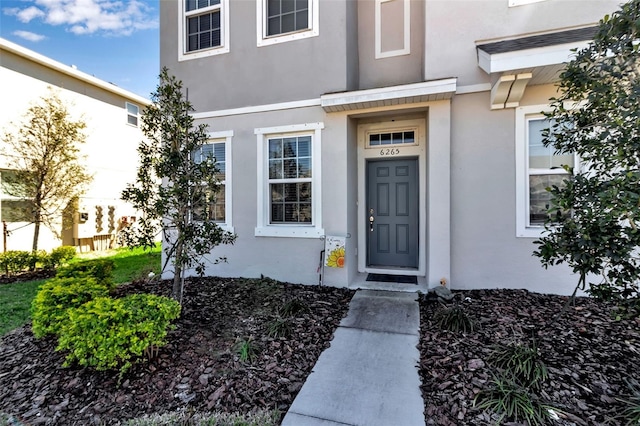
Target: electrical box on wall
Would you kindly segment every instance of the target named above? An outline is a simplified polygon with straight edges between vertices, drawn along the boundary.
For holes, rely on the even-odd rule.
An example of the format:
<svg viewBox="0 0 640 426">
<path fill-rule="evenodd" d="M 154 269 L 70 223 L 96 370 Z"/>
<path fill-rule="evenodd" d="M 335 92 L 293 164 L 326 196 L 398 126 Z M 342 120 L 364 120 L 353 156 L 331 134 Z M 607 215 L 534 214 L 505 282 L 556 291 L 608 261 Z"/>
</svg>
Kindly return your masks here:
<svg viewBox="0 0 640 426">
<path fill-rule="evenodd" d="M 84 223 L 88 221 L 89 217 L 89 213 L 87 212 L 80 212 L 79 215 L 79 221 L 80 223 Z"/>
</svg>

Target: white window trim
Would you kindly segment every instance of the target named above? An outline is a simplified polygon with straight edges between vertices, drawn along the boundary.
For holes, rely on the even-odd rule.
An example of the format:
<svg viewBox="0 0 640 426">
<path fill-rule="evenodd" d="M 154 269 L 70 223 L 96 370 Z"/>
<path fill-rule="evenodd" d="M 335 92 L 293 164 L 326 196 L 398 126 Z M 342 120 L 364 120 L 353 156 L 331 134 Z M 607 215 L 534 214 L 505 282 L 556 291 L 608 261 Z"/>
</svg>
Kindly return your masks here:
<svg viewBox="0 0 640 426">
<path fill-rule="evenodd" d="M 319 4 L 320 0 L 309 0 L 309 19 L 310 27 L 309 29 L 297 31 L 269 37 L 266 33 L 267 28 L 266 24 L 267 14 L 267 0 L 256 0 L 257 43 L 257 46 L 260 47 L 307 38 L 314 37 L 319 35 Z"/>
<path fill-rule="evenodd" d="M 321 157 L 321 130 L 325 127 L 323 122 L 262 128 L 257 128 L 253 131 L 257 137 L 257 223 L 255 230 L 255 236 L 266 237 L 318 238 L 324 235 L 322 224 Z M 269 138 L 280 136 L 295 135 L 312 135 L 312 224 L 291 225 L 287 224 L 269 224 L 269 218 L 270 207 L 269 198 L 268 161 L 266 143 Z"/>
<path fill-rule="evenodd" d="M 140 119 L 140 107 L 136 104 L 129 102 L 125 102 L 126 122 L 127 125 L 129 126 L 138 128 L 139 127 Z M 129 112 L 129 105 L 135 106 L 138 110 L 138 114 L 133 114 Z M 136 125 L 132 124 L 128 121 L 129 116 L 135 116 L 136 118 Z"/>
<path fill-rule="evenodd" d="M 234 232 L 233 224 L 232 220 L 233 216 L 232 205 L 232 153 L 232 139 L 234 135 L 234 131 L 231 130 L 227 131 L 207 132 L 207 144 L 211 144 L 223 142 L 225 143 L 225 178 L 224 182 L 225 186 L 225 222 L 217 223 L 224 231 Z"/>
<path fill-rule="evenodd" d="M 229 0 L 220 0 L 220 5 L 214 8 L 220 10 L 221 18 L 221 46 L 191 52 L 187 52 L 187 38 L 185 24 L 186 21 L 185 0 L 180 0 L 176 2 L 179 8 L 178 15 L 178 36 L 179 40 L 178 47 L 178 61 L 182 61 L 196 59 L 230 52 L 229 33 Z"/>
<path fill-rule="evenodd" d="M 532 118 L 543 118 L 543 113 L 551 111 L 550 105 L 535 105 L 531 106 L 520 107 L 515 109 L 515 144 L 516 188 L 516 237 L 529 238 L 538 238 L 542 236 L 545 229 L 543 225 L 529 225 L 528 221 L 529 213 L 529 174 L 566 174 L 563 170 L 533 169 L 533 173 L 529 173 L 528 162 L 528 120 Z M 574 170 L 579 170 L 579 159 L 575 155 L 574 166 Z"/>
<path fill-rule="evenodd" d="M 529 4 L 541 2 L 547 0 L 509 0 L 509 7 L 514 7 Z"/>
<path fill-rule="evenodd" d="M 382 4 L 393 0 L 375 0 L 375 59 L 379 59 L 410 54 L 410 36 L 411 32 L 410 27 L 411 18 L 410 11 L 410 0 L 398 0 L 403 1 L 404 13 L 403 18 L 404 40 L 404 48 L 396 50 L 382 52 L 382 14 L 381 12 Z"/>
</svg>

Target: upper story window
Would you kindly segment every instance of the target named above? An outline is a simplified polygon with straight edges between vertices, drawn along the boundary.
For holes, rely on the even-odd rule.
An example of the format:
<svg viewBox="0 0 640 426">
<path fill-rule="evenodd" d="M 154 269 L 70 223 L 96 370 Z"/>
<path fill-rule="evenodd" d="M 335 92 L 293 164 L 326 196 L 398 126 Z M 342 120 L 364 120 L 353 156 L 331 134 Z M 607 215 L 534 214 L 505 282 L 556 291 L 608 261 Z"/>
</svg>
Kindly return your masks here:
<svg viewBox="0 0 640 426">
<path fill-rule="evenodd" d="M 229 52 L 228 21 L 228 8 L 229 0 L 181 0 L 177 2 L 180 8 L 179 35 L 180 39 L 179 60 L 185 60 Z"/>
<path fill-rule="evenodd" d="M 319 0 L 257 0 L 257 45 L 262 46 L 305 38 L 319 35 Z"/>
<path fill-rule="evenodd" d="M 138 126 L 139 111 L 139 107 L 137 105 L 127 102 L 126 101 L 127 118 L 127 122 L 129 125 Z"/>
<path fill-rule="evenodd" d="M 321 215 L 321 168 L 320 155 L 322 122 L 306 124 L 258 129 L 254 130 L 258 137 L 258 214 L 256 232 L 256 236 L 278 236 L 315 238 L 323 235 Z"/>
<path fill-rule="evenodd" d="M 542 131 L 550 126 L 550 121 L 539 112 L 528 112 L 533 110 L 530 106 L 517 109 L 516 124 L 516 134 L 517 204 L 517 236 L 524 237 L 539 237 L 549 216 L 551 195 L 546 189 L 555 186 L 562 186 L 564 181 L 570 177 L 570 173 L 565 169 L 565 165 L 573 171 L 577 162 L 575 154 L 557 154 L 552 146 L 544 147 Z M 536 111 L 541 111 L 539 106 Z"/>
</svg>

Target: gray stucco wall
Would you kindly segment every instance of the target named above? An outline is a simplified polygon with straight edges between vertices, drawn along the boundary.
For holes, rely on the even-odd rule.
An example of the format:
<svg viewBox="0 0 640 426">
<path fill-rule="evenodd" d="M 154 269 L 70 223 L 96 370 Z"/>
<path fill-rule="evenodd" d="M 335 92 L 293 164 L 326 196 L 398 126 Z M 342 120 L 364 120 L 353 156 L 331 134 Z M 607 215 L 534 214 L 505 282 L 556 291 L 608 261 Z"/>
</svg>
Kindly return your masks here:
<svg viewBox="0 0 640 426">
<path fill-rule="evenodd" d="M 478 0 L 434 1 L 427 0 L 426 4 L 425 63 L 425 80 L 458 77 L 458 86 L 490 82 L 489 76 L 480 69 L 477 64 L 476 41 L 525 35 L 534 32 L 555 31 L 576 26 L 582 26 L 595 23 L 606 14 L 618 9 L 621 2 L 617 0 L 551 0 L 508 8 L 508 0 Z"/>
<path fill-rule="evenodd" d="M 193 60 L 178 61 L 178 39 L 179 1 L 160 1 L 161 35 L 160 64 L 169 68 L 172 73 L 178 75 L 189 90 L 189 98 L 198 112 L 318 98 L 323 93 L 345 91 L 355 84 L 354 71 L 347 71 L 347 63 L 354 63 L 352 42 L 357 36 L 353 30 L 356 22 L 348 22 L 356 18 L 355 5 L 340 1 L 320 1 L 320 15 L 319 36 L 260 47 L 256 45 L 256 3 L 252 1 L 231 1 L 228 12 L 230 20 L 230 52 Z"/>
<path fill-rule="evenodd" d="M 555 267 L 545 270 L 538 259 L 533 256 L 535 238 L 516 238 L 515 109 L 489 111 L 489 92 L 473 94 L 456 96 L 452 103 L 451 186 L 451 219 L 452 227 L 451 240 L 452 286 L 458 289 L 481 288 L 527 288 L 533 291 L 568 294 L 572 292 L 577 280 L 565 267 Z M 553 86 L 530 86 L 522 105 L 545 105 L 556 90 Z"/>
</svg>

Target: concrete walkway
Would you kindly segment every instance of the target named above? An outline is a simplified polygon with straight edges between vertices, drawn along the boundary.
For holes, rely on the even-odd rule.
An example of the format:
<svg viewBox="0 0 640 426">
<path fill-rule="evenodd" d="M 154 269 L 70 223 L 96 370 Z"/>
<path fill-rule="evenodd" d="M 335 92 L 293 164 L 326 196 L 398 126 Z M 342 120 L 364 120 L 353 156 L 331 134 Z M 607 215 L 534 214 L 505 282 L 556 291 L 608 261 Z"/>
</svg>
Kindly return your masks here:
<svg viewBox="0 0 640 426">
<path fill-rule="evenodd" d="M 282 426 L 348 425 L 359 426 L 425 426 L 424 405 L 420 390 L 420 381 L 418 373 L 419 353 L 417 348 L 419 337 L 419 310 L 416 293 L 363 290 L 358 290 L 352 299 L 348 313 L 336 331 L 330 347 L 322 353 L 283 421 Z"/>
</svg>

